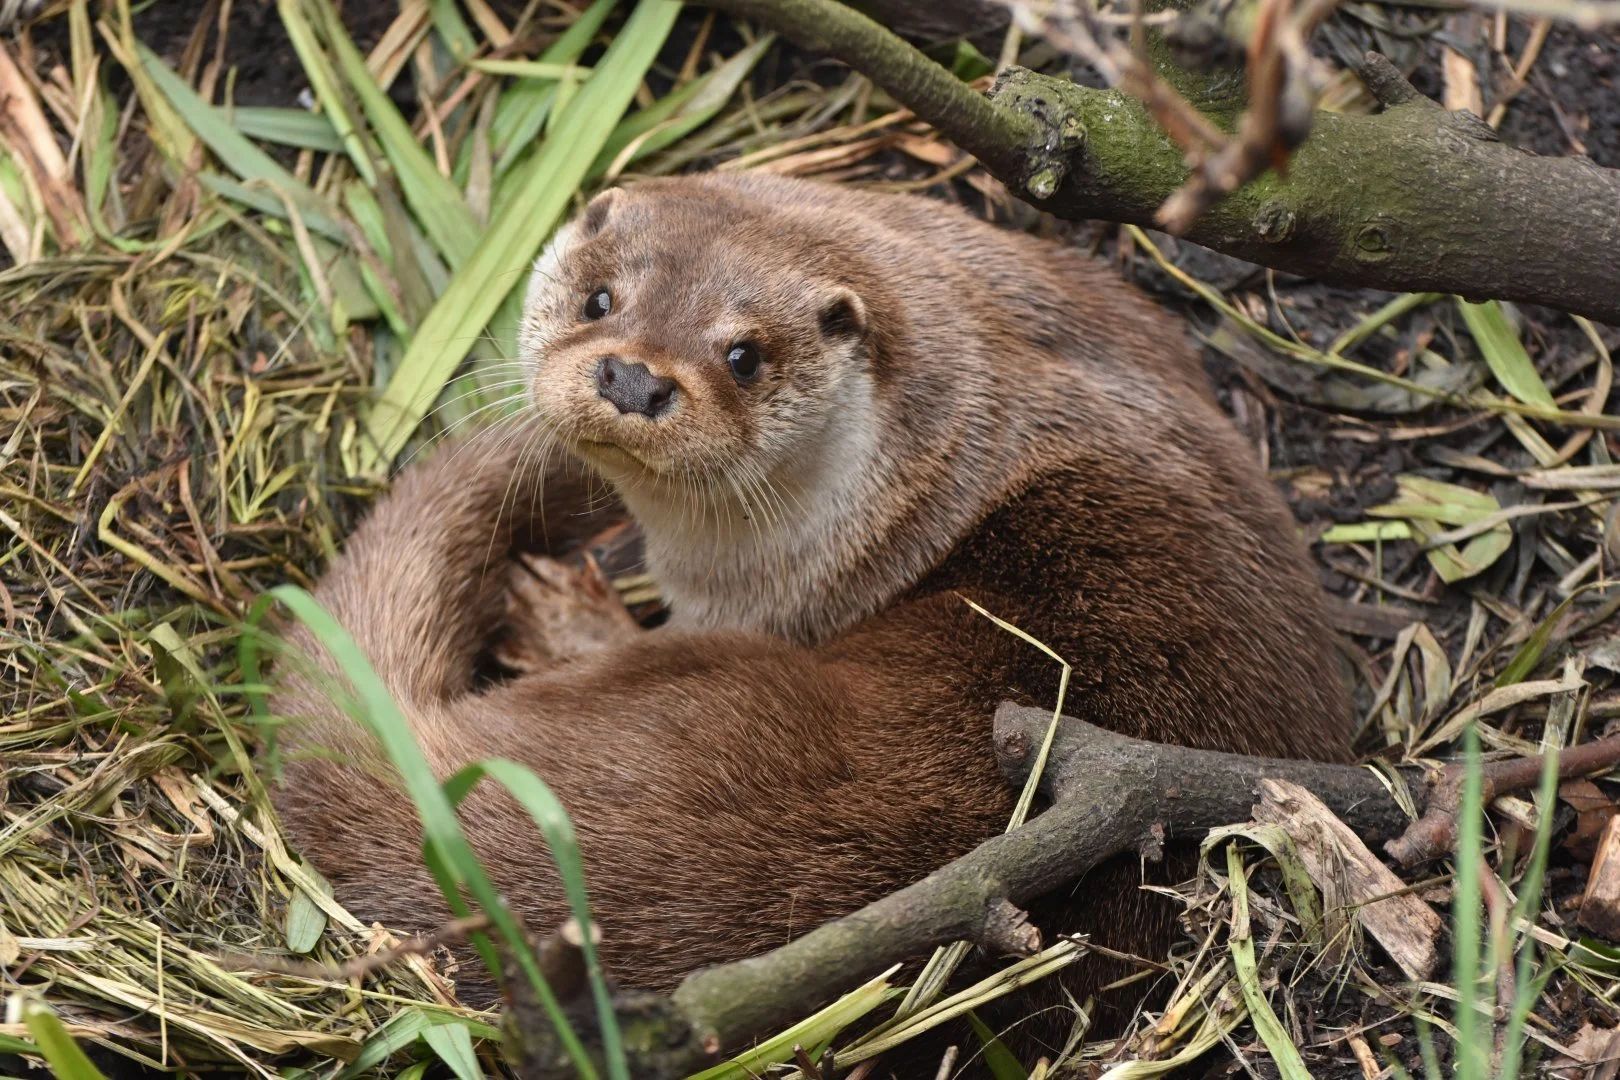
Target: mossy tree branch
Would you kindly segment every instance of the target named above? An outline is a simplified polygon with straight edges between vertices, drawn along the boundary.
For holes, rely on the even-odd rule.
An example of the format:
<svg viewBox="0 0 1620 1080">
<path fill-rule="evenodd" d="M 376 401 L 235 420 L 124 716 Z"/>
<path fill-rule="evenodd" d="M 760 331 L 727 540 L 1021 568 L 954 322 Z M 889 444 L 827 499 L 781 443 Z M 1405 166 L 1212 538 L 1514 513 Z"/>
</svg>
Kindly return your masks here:
<svg viewBox="0 0 1620 1080">
<path fill-rule="evenodd" d="M 1472 114 L 1448 112 L 1415 92 L 1379 57 L 1369 57 L 1365 78 L 1386 106 L 1374 116 L 1315 113 L 1310 134 L 1290 162 L 1287 178 L 1268 173 L 1209 208 L 1184 234 L 1206 247 L 1271 267 L 1336 283 L 1540 303 L 1620 325 L 1620 173 L 1577 158 L 1544 158 L 1511 149 Z M 848 62 L 983 164 L 1015 193 L 1064 218 L 1109 220 L 1152 226 L 1156 211 L 1189 177 L 1184 157 L 1137 101 L 1116 90 L 1096 90 L 1021 69 L 1008 70 L 986 100 L 882 26 L 834 0 L 705 0 L 709 5 L 771 26 L 802 46 Z"/>
</svg>

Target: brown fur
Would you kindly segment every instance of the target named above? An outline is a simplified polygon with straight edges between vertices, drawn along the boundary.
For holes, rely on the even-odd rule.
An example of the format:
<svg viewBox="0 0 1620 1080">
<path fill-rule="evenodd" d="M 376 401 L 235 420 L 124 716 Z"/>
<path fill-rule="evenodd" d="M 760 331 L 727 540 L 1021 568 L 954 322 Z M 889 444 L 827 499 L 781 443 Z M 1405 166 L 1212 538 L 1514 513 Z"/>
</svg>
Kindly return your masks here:
<svg viewBox="0 0 1620 1080">
<path fill-rule="evenodd" d="M 1003 698 L 1052 705 L 1058 666 L 969 609 L 965 596 L 1047 643 L 1075 666 L 1066 712 L 1136 736 L 1209 748 L 1306 757 L 1344 757 L 1349 711 L 1316 582 L 1283 504 L 1212 399 L 1179 326 L 1104 268 L 1065 249 L 985 225 L 939 203 L 749 175 L 650 182 L 600 198 L 539 263 L 523 329 L 537 418 L 411 468 L 334 562 L 318 595 L 351 629 L 402 702 L 439 773 L 497 754 L 531 765 L 574 815 L 610 970 L 624 985 L 667 989 L 695 967 L 762 951 L 912 881 L 1004 828 L 1013 800 L 989 748 L 990 714 Z M 290 677 L 277 708 L 303 718 L 295 744 L 338 752 L 293 761 L 275 798 L 295 838 L 359 915 L 418 930 L 446 916 L 421 861 L 415 819 L 368 740 L 329 705 L 315 678 Z M 509 551 L 559 550 L 601 523 L 583 513 L 590 480 L 549 459 L 559 446 L 587 459 L 640 522 L 653 572 L 673 600 L 673 625 L 606 643 L 481 692 L 472 683 L 473 656 L 500 630 Z M 505 797 L 480 789 L 465 810 L 475 846 L 528 926 L 542 930 L 566 916 L 555 874 L 530 821 Z M 1168 917 L 1135 889 L 1135 865 L 1086 883 L 1076 920 L 1116 947 L 1163 951 Z M 621 416 L 594 392 L 592 365 L 609 352 L 679 383 L 670 414 Z M 757 381 L 739 387 L 724 363 L 730 343 L 757 340 L 768 359 Z M 614 311 L 596 322 L 580 315 L 587 294 L 610 286 Z"/>
</svg>

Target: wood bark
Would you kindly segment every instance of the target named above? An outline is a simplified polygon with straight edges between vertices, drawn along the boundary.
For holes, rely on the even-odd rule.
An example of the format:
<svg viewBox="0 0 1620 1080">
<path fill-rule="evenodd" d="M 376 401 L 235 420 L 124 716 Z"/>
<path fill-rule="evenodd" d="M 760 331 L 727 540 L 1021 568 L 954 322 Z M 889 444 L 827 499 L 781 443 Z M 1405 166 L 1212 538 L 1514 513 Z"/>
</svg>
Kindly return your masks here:
<svg viewBox="0 0 1620 1080">
<path fill-rule="evenodd" d="M 1054 736 L 1039 788 L 1051 806 L 1015 831 L 992 838 L 929 877 L 765 954 L 693 972 L 670 996 L 623 992 L 615 1000 L 637 1080 L 685 1076 L 803 1018 L 872 975 L 945 944 L 966 939 L 996 954 L 1034 952 L 1040 939 L 1018 906 L 1075 880 L 1108 858 L 1134 850 L 1155 859 L 1165 841 L 1200 839 L 1212 828 L 1256 818 L 1281 823 L 1283 817 L 1313 816 L 1319 835 L 1334 834 L 1339 852 L 1353 852 L 1362 866 L 1362 881 L 1346 879 L 1339 906 L 1362 905 L 1399 891 L 1395 877 L 1379 873 L 1367 845 L 1390 839 L 1389 849 L 1433 859 L 1449 852 L 1432 847 L 1436 835 L 1452 835 L 1464 768 L 1459 762 L 1429 772 L 1416 765 L 1394 768 L 1392 782 L 1404 784 L 1418 821 L 1410 820 L 1380 775 L 1369 767 L 1253 757 L 1146 742 L 1064 716 Z M 571 1068 L 538 1007 L 516 986 L 506 1023 L 508 1054 L 524 1077 L 571 1077 Z M 1051 712 L 1006 704 L 993 719 L 993 749 L 1010 784 L 1024 783 L 1052 721 Z M 1542 774 L 1542 758 L 1494 761 L 1483 767 L 1484 787 L 1491 797 L 1535 785 Z M 1598 771 L 1620 763 L 1620 735 L 1564 750 L 1557 771 L 1565 777 Z M 554 935 L 546 944 L 547 970 L 567 972 L 571 964 L 555 952 L 567 935 Z M 1390 939 L 1414 971 L 1423 964 L 1417 944 Z M 584 995 L 575 1005 L 581 1035 L 596 1027 Z M 1376 920 L 1368 929 L 1383 940 L 1392 928 Z M 1338 823 L 1322 830 L 1327 810 Z"/>
<path fill-rule="evenodd" d="M 1386 105 L 1376 116 L 1315 113 L 1310 135 L 1295 153 L 1286 178 L 1270 172 L 1221 201 L 1200 217 L 1185 235 L 1206 247 L 1274 268 L 1339 284 L 1539 303 L 1620 325 L 1620 174 L 1580 158 L 1538 157 L 1506 146 L 1472 113 L 1451 113 L 1418 94 L 1379 57 L 1366 65 L 1368 83 Z M 704 0 L 710 6 L 759 21 L 805 48 L 846 62 L 980 161 L 1016 194 L 1059 216 L 1152 225 L 1156 211 L 1189 176 L 1183 155 L 1136 99 L 1016 68 L 1005 72 L 987 100 L 878 23 L 834 0 Z"/>
<path fill-rule="evenodd" d="M 1016 905 L 1046 894 L 1114 855 L 1139 849 L 1153 857 L 1165 839 L 1198 837 L 1211 828 L 1249 818 L 1263 778 L 1285 779 L 1309 789 L 1363 838 L 1396 836 L 1408 821 L 1373 771 L 1353 766 L 1249 757 L 1144 742 L 1065 717 L 1055 738 L 1040 787 L 1052 806 L 1017 830 L 995 837 L 921 881 L 760 956 L 701 970 L 688 977 L 667 999 L 632 993 L 619 1002 L 636 1077 L 682 1076 L 793 1022 L 898 961 L 919 957 L 933 947 L 965 939 L 999 952 L 1015 941 L 1033 947 Z M 994 723 L 995 750 L 1010 783 L 1023 783 L 1052 718 L 1051 713 L 1008 705 L 999 710 Z M 507 1025 L 514 1062 L 525 1077 L 568 1076 L 566 1059 L 549 1039 L 549 1023 L 519 1003 Z M 581 1013 L 577 1029 L 585 1034 L 595 1026 L 588 1013 Z"/>
</svg>

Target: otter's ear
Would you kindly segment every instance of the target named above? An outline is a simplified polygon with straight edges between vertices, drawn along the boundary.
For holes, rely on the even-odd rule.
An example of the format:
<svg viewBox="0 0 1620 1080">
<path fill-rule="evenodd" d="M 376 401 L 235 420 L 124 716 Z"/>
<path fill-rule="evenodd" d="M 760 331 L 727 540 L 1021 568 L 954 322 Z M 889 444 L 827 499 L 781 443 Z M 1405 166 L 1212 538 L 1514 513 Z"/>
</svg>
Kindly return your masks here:
<svg viewBox="0 0 1620 1080">
<path fill-rule="evenodd" d="M 579 221 L 581 239 L 588 238 L 599 233 L 606 222 L 611 210 L 619 196 L 619 189 L 613 188 L 602 192 L 590 200 Z"/>
<path fill-rule="evenodd" d="M 868 328 L 868 318 L 866 306 L 857 294 L 850 289 L 841 288 L 834 292 L 824 301 L 819 318 L 820 328 L 824 337 L 864 337 Z"/>
</svg>

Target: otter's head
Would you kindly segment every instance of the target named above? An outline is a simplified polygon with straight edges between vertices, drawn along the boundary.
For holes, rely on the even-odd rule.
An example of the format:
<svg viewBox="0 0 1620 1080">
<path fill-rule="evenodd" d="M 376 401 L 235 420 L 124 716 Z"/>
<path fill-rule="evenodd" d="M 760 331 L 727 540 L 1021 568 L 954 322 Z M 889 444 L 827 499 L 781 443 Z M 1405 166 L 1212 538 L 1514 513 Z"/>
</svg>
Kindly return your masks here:
<svg viewBox="0 0 1620 1080">
<path fill-rule="evenodd" d="M 522 354 L 530 366 L 530 396 L 548 430 L 628 496 L 662 490 L 678 498 L 682 488 L 745 492 L 818 455 L 838 412 L 866 394 L 867 304 L 822 247 L 761 208 L 720 190 L 654 182 L 601 194 L 559 234 L 535 266 L 521 331 Z"/>
</svg>

